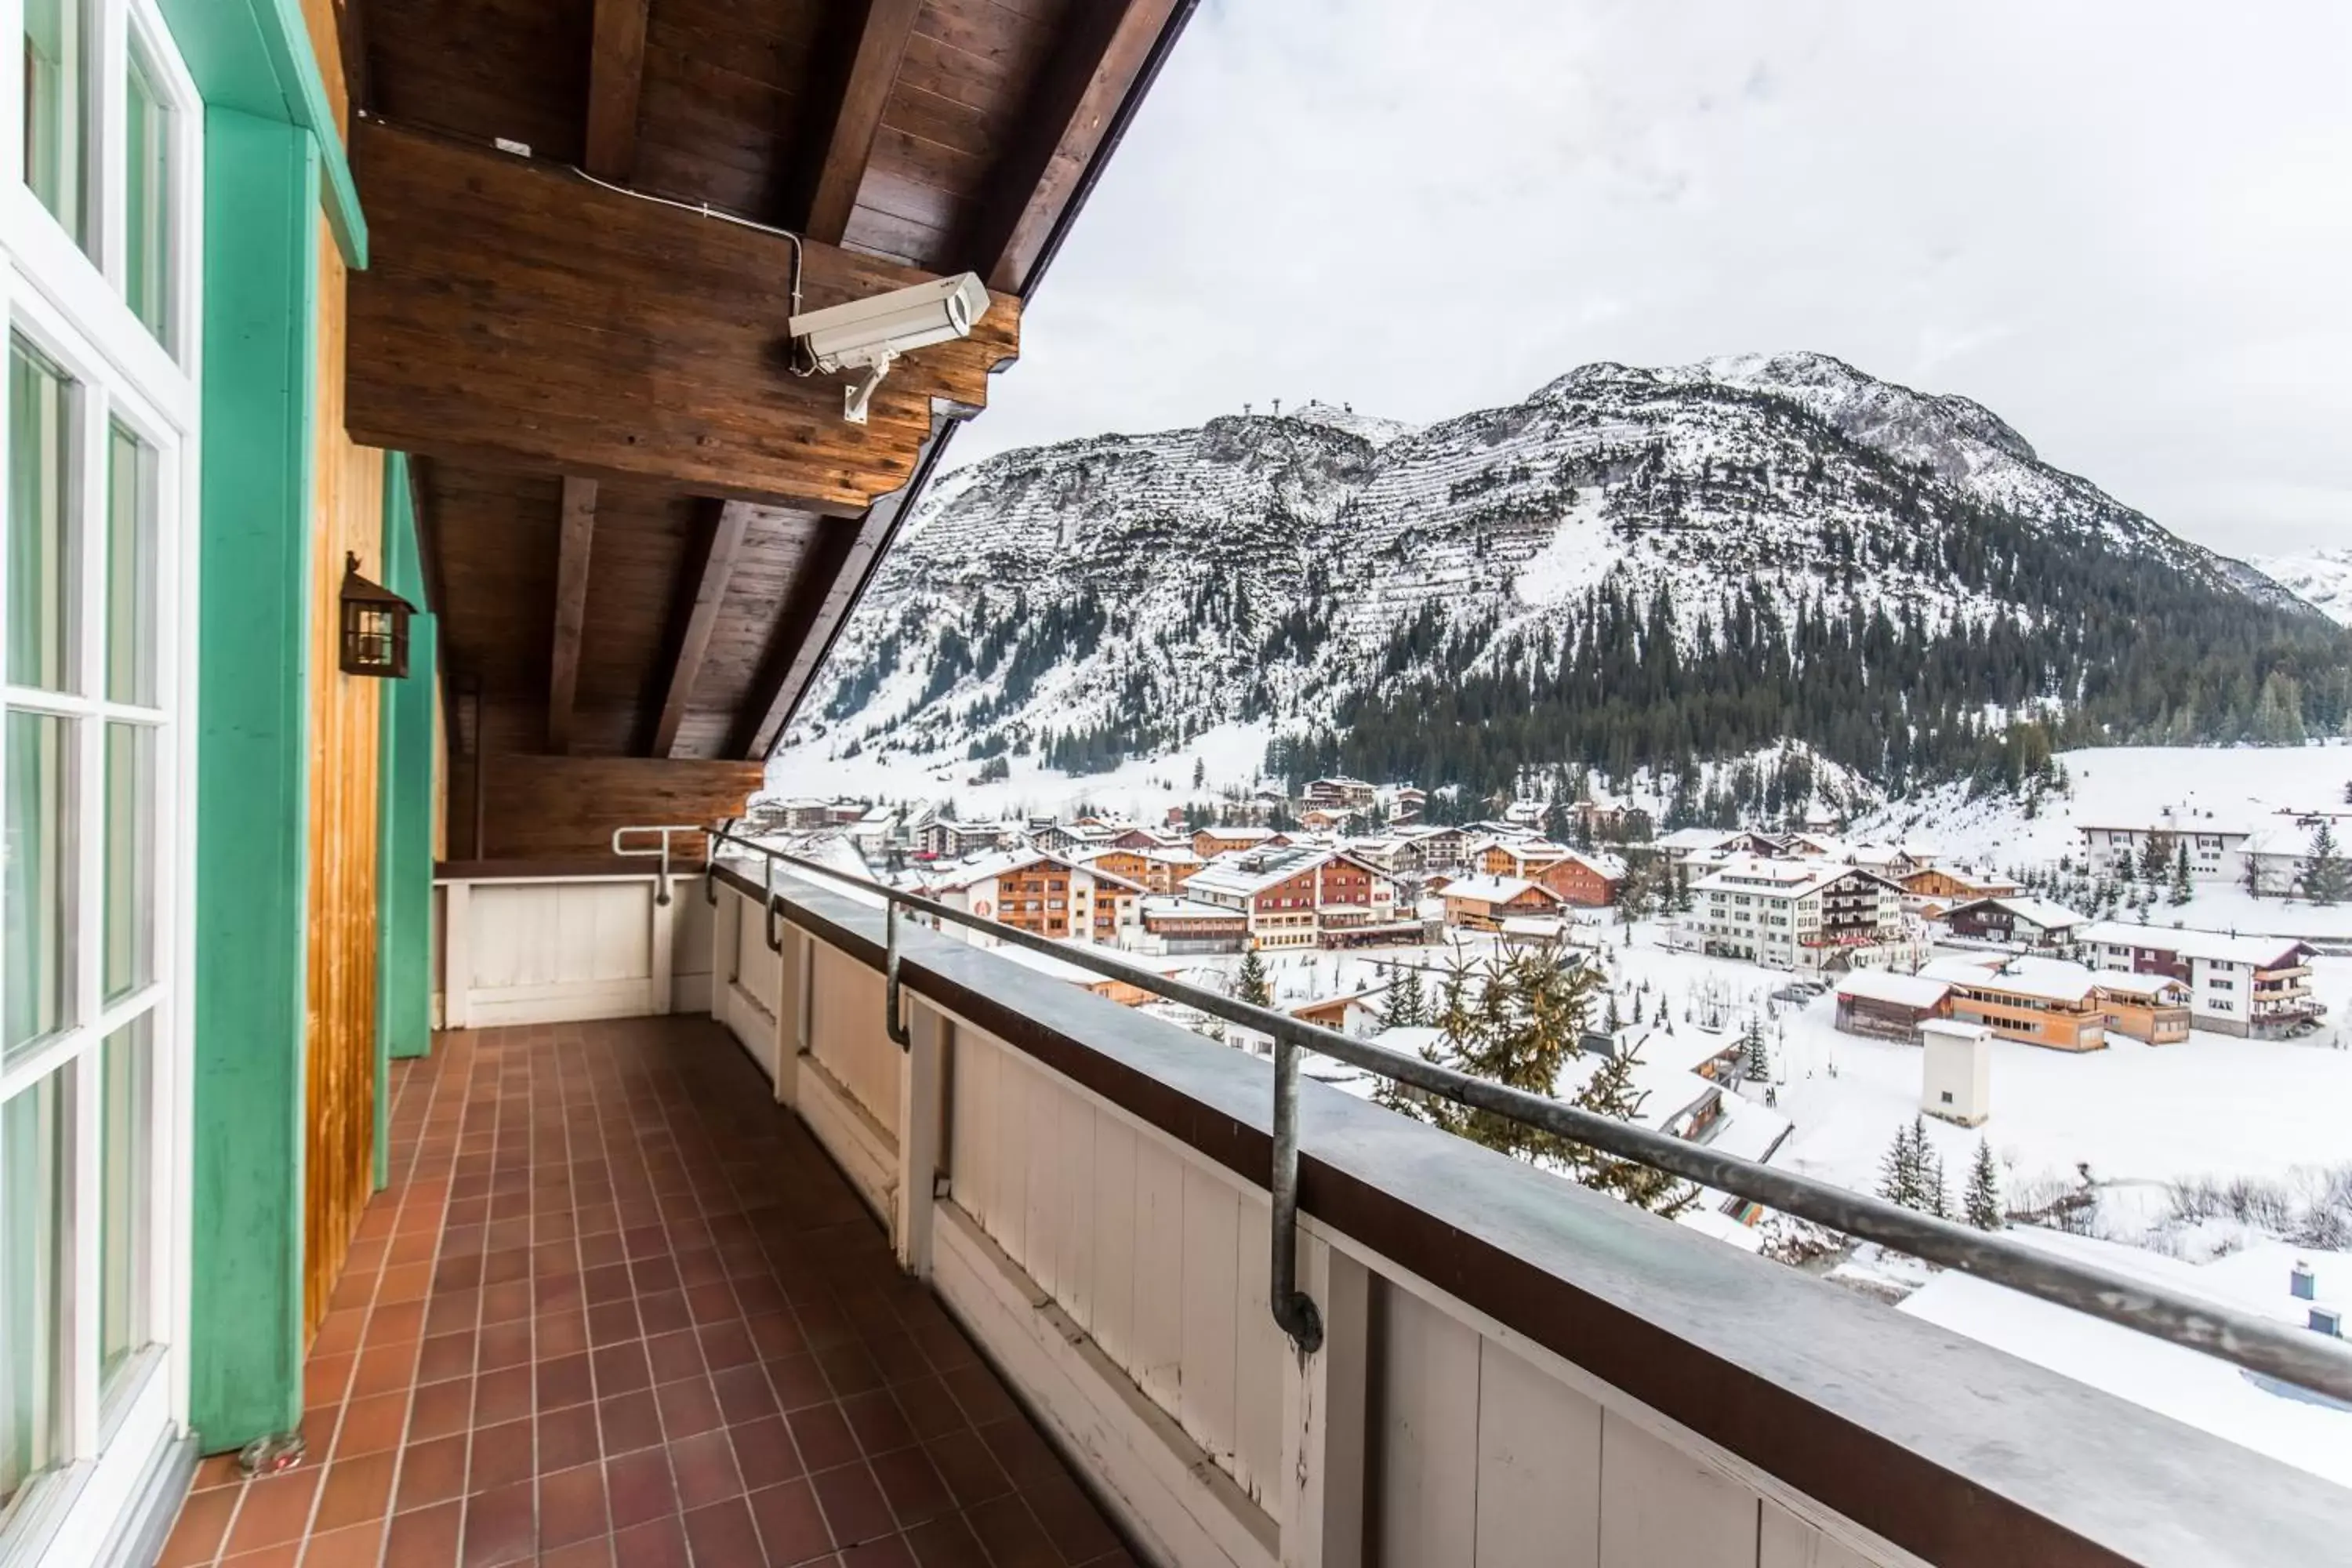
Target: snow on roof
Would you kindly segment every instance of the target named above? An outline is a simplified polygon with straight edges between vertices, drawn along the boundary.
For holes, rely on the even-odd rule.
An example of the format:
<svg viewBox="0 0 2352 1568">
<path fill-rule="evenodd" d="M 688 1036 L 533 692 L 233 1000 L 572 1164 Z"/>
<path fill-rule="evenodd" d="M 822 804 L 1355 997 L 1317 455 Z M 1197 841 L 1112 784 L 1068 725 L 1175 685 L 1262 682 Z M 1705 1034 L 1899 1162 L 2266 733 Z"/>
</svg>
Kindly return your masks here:
<svg viewBox="0 0 2352 1568">
<path fill-rule="evenodd" d="M 1438 1047 L 1444 1037 L 1444 1031 L 1438 1027 L 1423 1026 L 1391 1026 L 1381 1029 L 1370 1037 L 1372 1042 L 1384 1047 L 1418 1056 Z"/>
<path fill-rule="evenodd" d="M 2281 966 L 2280 960 L 2292 960 L 2308 945 L 2294 938 L 2263 936 L 2243 936 L 2171 927 L 2143 926 L 2114 921 L 2094 921 L 2075 932 L 2079 942 L 2168 952 L 2209 962 L 2242 963 L 2253 967 Z"/>
<path fill-rule="evenodd" d="M 1095 867 L 1082 865 L 1071 859 L 1042 850 L 1025 849 L 987 852 L 951 867 L 945 875 L 932 879 L 929 885 L 937 891 L 959 890 L 1042 861 L 1068 871 L 1082 872 L 1098 881 L 1133 891 L 1142 891 L 1140 884 Z"/>
<path fill-rule="evenodd" d="M 1726 1093 L 1721 1100 L 1723 1112 L 1707 1131 L 1703 1142 L 1715 1152 L 1743 1159 L 1764 1161 L 1781 1145 L 1794 1126 L 1790 1118 L 1780 1110 L 1736 1093 Z"/>
<path fill-rule="evenodd" d="M 1276 836 L 1276 830 L 1268 827 L 1236 826 L 1212 826 L 1199 831 L 1219 841 L 1243 843 L 1259 843 Z"/>
<path fill-rule="evenodd" d="M 1974 900 L 1948 910 L 1948 917 L 1964 909 L 1984 906 L 1997 907 L 2009 912 L 2014 920 L 2025 921 L 2043 930 L 2062 930 L 2084 925 L 2088 918 L 2053 901 L 2034 897 L 1995 896 Z"/>
<path fill-rule="evenodd" d="M 1210 860 L 1186 882 L 1189 889 L 1222 893 L 1231 896 L 1247 896 L 1312 869 L 1337 857 L 1337 852 L 1327 847 L 1306 847 L 1275 850 L 1221 855 Z"/>
<path fill-rule="evenodd" d="M 1655 844 L 1657 847 L 1669 850 L 1680 848 L 1703 849 L 1717 847 L 1741 836 L 1738 831 L 1697 827 L 1687 827 L 1675 830 L 1657 838 Z"/>
<path fill-rule="evenodd" d="M 1504 918 L 1499 923 L 1501 935 L 1534 938 L 1549 938 L 1558 936 L 1561 929 L 1561 921 L 1556 917 L 1533 917 L 1516 916 Z"/>
<path fill-rule="evenodd" d="M 1928 1009 L 1939 1004 L 1948 992 L 1951 981 L 1926 976 L 1899 974 L 1886 971 L 1867 968 L 1853 971 L 1837 984 L 1836 994 L 1842 998 L 1850 997 Z"/>
<path fill-rule="evenodd" d="M 2114 994 L 2153 998 L 2168 989 L 2187 991 L 2187 983 L 2162 973 L 2112 971 L 2100 971 L 2097 983 L 2103 991 Z"/>
<path fill-rule="evenodd" d="M 1954 1270 L 1944 1270 L 1899 1304 L 1899 1310 L 2340 1484 L 2352 1487 L 2352 1410 L 2191 1351 Z M 2289 1293 L 2290 1268 L 2298 1259 L 2315 1266 L 2322 1300 L 2342 1303 L 2352 1291 L 2352 1253 L 2314 1251 L 2273 1242 L 2256 1243 L 2210 1264 L 2191 1264 L 2127 1246 L 2028 1227 L 2014 1227 L 2005 1237 L 2301 1327 L 2308 1307 Z"/>
<path fill-rule="evenodd" d="M 2084 965 L 2065 961 L 2021 956 L 1995 965 L 1969 965 L 1964 971 L 1958 968 L 1959 960 L 1940 960 L 1925 966 L 1920 973 L 1957 984 L 2070 1004 L 2085 1002 L 2100 981 L 2096 973 Z"/>
<path fill-rule="evenodd" d="M 1538 891 L 1546 900 L 1558 903 L 1557 895 L 1538 884 L 1521 879 L 1472 876 L 1448 881 L 1444 890 L 1446 900 L 1462 900 L 1492 904 L 1507 903 L 1531 890 Z"/>
<path fill-rule="evenodd" d="M 1207 919 L 1243 921 L 1247 918 L 1244 910 L 1203 902 L 1178 896 L 1147 895 L 1140 902 L 1141 912 L 1145 918 L 1203 920 Z"/>
<path fill-rule="evenodd" d="M 1578 862 L 1602 878 L 1613 880 L 1622 880 L 1628 874 L 1627 865 L 1620 856 L 1603 851 L 1586 851 L 1570 848 L 1564 852 L 1564 858 Z"/>
<path fill-rule="evenodd" d="M 1695 890 L 1740 892 L 1780 898 L 1799 898 L 1816 892 L 1846 877 L 1862 877 L 1885 881 L 1872 873 L 1843 863 L 1825 864 L 1814 860 L 1785 861 L 1742 856 L 1695 884 Z"/>
</svg>

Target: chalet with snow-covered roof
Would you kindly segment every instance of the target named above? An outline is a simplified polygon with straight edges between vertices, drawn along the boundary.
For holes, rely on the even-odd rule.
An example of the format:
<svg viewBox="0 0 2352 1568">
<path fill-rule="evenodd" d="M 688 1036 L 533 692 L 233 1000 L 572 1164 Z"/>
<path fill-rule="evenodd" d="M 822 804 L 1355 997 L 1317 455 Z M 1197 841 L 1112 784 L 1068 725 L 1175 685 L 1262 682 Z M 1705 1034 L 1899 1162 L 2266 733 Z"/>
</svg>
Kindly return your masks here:
<svg viewBox="0 0 2352 1568">
<path fill-rule="evenodd" d="M 1560 896 L 1544 884 L 1526 879 L 1474 875 L 1450 880 L 1443 889 L 1445 925 L 1459 929 L 1492 932 L 1499 931 L 1507 919 L 1557 915 L 1562 902 Z"/>
<path fill-rule="evenodd" d="M 1683 938 L 1711 956 L 1736 958 L 1776 967 L 1819 972 L 1885 966 L 1908 953 L 1899 889 L 1895 883 L 1856 867 L 1739 855 L 1692 885 L 1692 911 L 1682 921 Z"/>
<path fill-rule="evenodd" d="M 1921 975 L 1907 975 L 1882 970 L 1866 969 L 1851 972 L 1836 985 L 1834 1026 L 1841 1032 L 1918 1044 L 1920 1025 L 1927 1019 L 1949 1016 L 1951 983 Z"/>
<path fill-rule="evenodd" d="M 1019 839 L 1022 834 L 1012 825 L 999 822 L 964 822 L 936 816 L 921 826 L 919 840 L 920 850 L 937 859 L 958 859 L 977 853 L 997 849 Z"/>
<path fill-rule="evenodd" d="M 2072 952 L 2079 931 L 2088 922 L 2083 915 L 2050 900 L 2029 897 L 1983 897 L 1960 903 L 1947 910 L 1943 919 L 1954 938 L 2000 943 L 2021 951 L 2055 954 Z"/>
<path fill-rule="evenodd" d="M 1975 871 L 1946 863 L 1937 863 L 1914 869 L 1897 878 L 1904 890 L 1906 910 L 1936 920 L 1956 905 L 1981 899 L 2018 897 L 2023 889 L 2011 879 Z"/>
<path fill-rule="evenodd" d="M 1311 780 L 1306 786 L 1302 800 L 1309 806 L 1361 810 L 1370 808 L 1377 797 L 1377 789 L 1371 783 L 1345 775 Z"/>
<path fill-rule="evenodd" d="M 2030 955 L 2005 959 L 1971 955 L 1937 960 L 1920 970 L 1921 976 L 1950 984 L 1950 1016 L 1961 1022 L 1983 1024 L 2002 1038 L 2063 1050 L 2089 1051 L 2105 1047 L 2105 1014 L 2100 999 L 2097 976 L 2082 963 Z"/>
<path fill-rule="evenodd" d="M 2261 1039 L 2307 1032 L 2326 1011 L 2311 992 L 2311 944 L 2291 938 L 2252 936 L 2112 922 L 2091 922 L 2078 932 L 2078 951 L 2084 962 L 2099 970 L 2165 974 L 2183 981 L 2189 988 L 2192 1027 Z"/>
<path fill-rule="evenodd" d="M 1356 815 L 1353 810 L 1346 808 L 1314 806 L 1299 814 L 1300 826 L 1309 833 L 1330 834 L 1343 831 Z"/>
<path fill-rule="evenodd" d="M 1149 894 L 1139 904 L 1139 951 L 1159 954 L 1202 954 L 1239 952 L 1246 946 L 1249 922 L 1246 911 L 1172 895 Z"/>
<path fill-rule="evenodd" d="M 1539 837 L 1517 837 L 1513 838 L 1487 838 L 1471 846 L 1468 852 L 1475 868 L 1487 876 L 1533 880 L 1538 873 L 1569 854 L 1568 847 Z"/>
<path fill-rule="evenodd" d="M 1236 825 L 1223 825 L 1198 829 L 1192 837 L 1192 850 L 1204 859 L 1232 852 L 1277 847 L 1290 843 L 1286 836 L 1267 827 Z"/>
<path fill-rule="evenodd" d="M 1211 860 L 1186 882 L 1184 891 L 1189 900 L 1245 912 L 1248 944 L 1259 948 L 1304 947 L 1363 940 L 1374 935 L 1410 941 L 1418 933 L 1417 923 L 1399 921 L 1393 882 L 1377 869 L 1343 852 L 1307 845 L 1229 854 Z"/>
<path fill-rule="evenodd" d="M 1569 849 L 1537 872 L 1534 879 L 1557 895 L 1565 904 L 1595 908 L 1613 905 L 1628 876 L 1624 860 L 1612 854 Z"/>
<path fill-rule="evenodd" d="M 1142 879 L 1150 892 L 1160 895 L 1174 894 L 1207 861 L 1187 847 L 1167 847 L 1140 851 L 1145 868 Z"/>
<path fill-rule="evenodd" d="M 929 875 L 920 890 L 947 904 L 1036 935 L 1116 944 L 1133 920 L 1136 903 L 1147 891 L 1141 884 L 1055 856 L 1028 849 L 1002 851 Z"/>
<path fill-rule="evenodd" d="M 2188 983 L 2167 974 L 2098 971 L 2098 991 L 2109 1034 L 2119 1034 L 2149 1044 L 2169 1044 L 2186 1040 L 2191 1026 L 2190 991 Z"/>
</svg>

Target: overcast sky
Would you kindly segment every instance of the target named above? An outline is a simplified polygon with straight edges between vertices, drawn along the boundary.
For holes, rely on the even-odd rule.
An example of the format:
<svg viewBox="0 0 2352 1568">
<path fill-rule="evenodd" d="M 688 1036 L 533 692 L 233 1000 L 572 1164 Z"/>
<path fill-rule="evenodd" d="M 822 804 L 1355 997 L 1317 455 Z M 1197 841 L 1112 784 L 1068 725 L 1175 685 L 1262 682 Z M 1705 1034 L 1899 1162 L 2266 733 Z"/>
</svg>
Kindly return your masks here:
<svg viewBox="0 0 2352 1568">
<path fill-rule="evenodd" d="M 1570 366 L 1601 359 L 1660 365 L 1747 350 L 1820 349 L 1890 380 L 1982 400 L 2056 462 L 2195 540 L 2242 555 L 2352 542 L 2352 0 L 1205 0 L 1026 318 L 1023 360 L 993 384 L 991 413 L 956 440 L 956 462 L 1036 441 L 1188 425 L 1243 404 L 1318 397 L 1416 422 L 1517 400 Z"/>
</svg>

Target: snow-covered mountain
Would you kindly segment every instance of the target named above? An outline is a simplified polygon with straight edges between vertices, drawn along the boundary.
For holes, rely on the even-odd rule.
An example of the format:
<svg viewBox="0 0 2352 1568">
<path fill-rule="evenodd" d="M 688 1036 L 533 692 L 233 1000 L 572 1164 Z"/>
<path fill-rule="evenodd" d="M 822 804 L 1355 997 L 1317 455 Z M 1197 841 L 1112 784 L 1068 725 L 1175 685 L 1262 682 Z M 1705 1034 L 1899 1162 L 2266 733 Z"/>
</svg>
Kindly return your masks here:
<svg viewBox="0 0 2352 1568">
<path fill-rule="evenodd" d="M 1654 733 L 1659 703 L 1672 715 L 1777 664 L 1781 707 L 1811 668 L 1882 689 L 1846 705 L 1878 727 L 1993 728 L 2014 714 L 2098 700 L 2078 664 L 2145 618 L 2226 619 L 2213 606 L 2259 607 L 2290 637 L 2318 617 L 2260 574 L 2175 536 L 2083 479 L 2043 464 L 2022 437 L 1979 403 L 1884 383 L 1824 354 L 1736 356 L 1655 371 L 1602 363 L 1571 370 L 1519 402 L 1416 428 L 1321 404 L 1145 436 L 1108 435 L 997 455 L 936 485 L 877 578 L 788 739 L 787 763 L 877 750 L 937 759 L 1034 752 L 1076 771 L 1173 751 L 1185 738 L 1235 721 L 1308 735 L 1412 721 L 1414 690 L 1455 692 L 1490 676 L 1502 710 L 1562 698 L 1552 733 L 1587 734 L 1618 679 L 1643 681 L 1644 727 L 1614 758 L 1629 768 L 1737 752 L 1776 731 Z M 1908 708 L 1938 648 L 1967 664 L 1933 714 Z M 1875 742 L 1857 732 L 1832 751 L 1868 768 Z M 1784 729 L 1818 745 L 1833 712 Z M 1910 695 L 1882 689 L 1899 662 L 1912 667 Z M 1530 757 L 1550 742 L 1525 735 L 1513 743 Z M 2210 701 L 2179 722 L 2210 722 Z"/>
<path fill-rule="evenodd" d="M 2352 546 L 2320 548 L 2304 555 L 2260 558 L 2252 563 L 2283 587 L 2346 625 L 2352 626 Z"/>
</svg>

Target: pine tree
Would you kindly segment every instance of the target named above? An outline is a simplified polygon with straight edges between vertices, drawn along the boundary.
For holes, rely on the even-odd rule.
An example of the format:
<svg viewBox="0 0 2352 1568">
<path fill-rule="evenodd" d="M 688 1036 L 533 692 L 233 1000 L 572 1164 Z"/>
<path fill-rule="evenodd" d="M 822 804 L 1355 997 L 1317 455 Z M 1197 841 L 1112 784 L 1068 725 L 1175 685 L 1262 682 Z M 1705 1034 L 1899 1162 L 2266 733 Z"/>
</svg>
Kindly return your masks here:
<svg viewBox="0 0 2352 1568">
<path fill-rule="evenodd" d="M 1751 1019 L 1746 1030 L 1744 1073 L 1749 1081 L 1767 1084 L 1770 1079 L 1771 1064 L 1770 1055 L 1760 1019 Z"/>
<path fill-rule="evenodd" d="M 1580 1181 L 1585 1185 L 1606 1192 L 1651 1213 L 1669 1217 L 1681 1214 L 1697 1201 L 1698 1189 L 1684 1179 L 1635 1161 L 1623 1159 L 1588 1146 L 1580 1146 L 1571 1162 Z M 1639 1051 L 1628 1051 L 1602 1061 L 1575 1099 L 1579 1108 L 1627 1123 L 1637 1118 L 1648 1094 L 1633 1086 L 1632 1072 L 1639 1061 Z"/>
<path fill-rule="evenodd" d="M 1927 1138 L 1923 1114 L 1915 1122 L 1914 1131 L 1915 1148 L 1920 1175 L 1921 1201 L 1915 1206 L 1938 1218 L 1950 1218 L 1952 1212 L 1948 1187 L 1940 1153 Z"/>
<path fill-rule="evenodd" d="M 1407 965 L 1402 968 L 1402 977 L 1392 980 L 1382 1015 L 1383 1025 L 1389 1027 L 1423 1026 L 1428 1022 L 1428 1004 L 1418 967 Z"/>
<path fill-rule="evenodd" d="M 2322 817 L 2313 831 L 2303 883 L 2305 896 L 2316 905 L 2334 905 L 2352 894 L 2352 875 L 2338 850 L 2330 818 Z"/>
<path fill-rule="evenodd" d="M 1612 990 L 1609 993 L 1603 1026 L 1604 1032 L 1614 1037 L 1626 1026 L 1616 993 Z"/>
<path fill-rule="evenodd" d="M 1886 1202 L 1906 1207 L 1917 1207 L 1920 1192 L 1919 1174 L 1909 1130 L 1899 1128 L 1888 1150 L 1882 1157 L 1880 1181 L 1876 1194 Z"/>
<path fill-rule="evenodd" d="M 1966 1193 L 1965 1216 L 1968 1224 L 1979 1230 L 1999 1231 L 2003 1223 L 1997 1173 L 1989 1142 L 1981 1137 L 1975 1154 Z"/>
<path fill-rule="evenodd" d="M 2187 845 L 2184 839 L 2178 847 L 2169 901 L 2175 907 L 2185 905 L 2191 901 L 2194 895 Z"/>
<path fill-rule="evenodd" d="M 1272 994 L 1265 967 L 1258 950 L 1253 947 L 1246 951 L 1236 978 L 1235 995 L 1242 1001 L 1263 1006 L 1271 1005 Z"/>
</svg>

